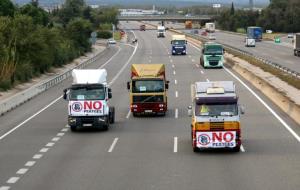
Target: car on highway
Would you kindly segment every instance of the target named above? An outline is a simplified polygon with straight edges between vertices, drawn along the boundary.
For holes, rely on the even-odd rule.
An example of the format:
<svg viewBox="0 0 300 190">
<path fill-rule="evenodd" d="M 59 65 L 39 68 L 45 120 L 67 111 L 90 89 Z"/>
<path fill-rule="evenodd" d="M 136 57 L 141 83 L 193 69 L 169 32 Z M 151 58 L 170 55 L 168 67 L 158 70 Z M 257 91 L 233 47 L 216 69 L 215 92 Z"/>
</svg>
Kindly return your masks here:
<svg viewBox="0 0 300 190">
<path fill-rule="evenodd" d="M 116 40 L 115 40 L 111 38 L 112 39 L 108 39 L 107 43 L 110 44 L 116 44 Z"/>
<path fill-rule="evenodd" d="M 293 38 L 294 36 L 294 34 L 292 33 L 288 33 L 288 37 L 287 35 L 288 38 Z"/>
<path fill-rule="evenodd" d="M 209 34 L 208 37 L 209 40 L 216 40 L 216 36 L 213 34 Z"/>
<path fill-rule="evenodd" d="M 203 36 L 207 36 L 207 32 L 205 31 L 204 31 L 200 34 Z"/>
</svg>

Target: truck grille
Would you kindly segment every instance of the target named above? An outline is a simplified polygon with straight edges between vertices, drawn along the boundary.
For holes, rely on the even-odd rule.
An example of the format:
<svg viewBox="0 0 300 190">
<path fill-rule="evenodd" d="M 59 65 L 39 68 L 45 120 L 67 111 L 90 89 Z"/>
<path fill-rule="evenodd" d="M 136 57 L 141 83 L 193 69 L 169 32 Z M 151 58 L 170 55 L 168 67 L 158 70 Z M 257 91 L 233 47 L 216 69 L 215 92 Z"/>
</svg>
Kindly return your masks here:
<svg viewBox="0 0 300 190">
<path fill-rule="evenodd" d="M 210 130 L 224 130 L 224 122 L 211 122 L 210 125 Z"/>
<path fill-rule="evenodd" d="M 164 99 L 163 95 L 154 95 L 150 96 L 146 95 L 148 96 L 133 96 L 133 103 L 141 103 L 148 102 L 146 103 L 151 102 L 163 102 L 164 100 Z"/>
<path fill-rule="evenodd" d="M 87 123 L 92 124 L 94 121 L 94 117 L 81 117 L 81 122 L 83 123 Z"/>
<path fill-rule="evenodd" d="M 218 65 L 218 61 L 209 61 L 209 64 L 212 66 L 217 66 Z"/>
</svg>

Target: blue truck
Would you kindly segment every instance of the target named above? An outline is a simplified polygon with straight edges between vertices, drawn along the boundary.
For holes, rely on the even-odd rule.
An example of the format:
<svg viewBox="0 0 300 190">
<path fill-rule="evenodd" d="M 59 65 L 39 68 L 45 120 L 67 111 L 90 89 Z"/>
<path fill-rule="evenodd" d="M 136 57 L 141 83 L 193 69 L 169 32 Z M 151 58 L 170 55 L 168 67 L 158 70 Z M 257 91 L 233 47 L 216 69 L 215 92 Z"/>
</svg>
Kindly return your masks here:
<svg viewBox="0 0 300 190">
<path fill-rule="evenodd" d="M 172 47 L 171 50 L 172 55 L 178 55 L 176 54 L 186 55 L 187 51 L 186 53 L 186 47 L 187 41 L 185 35 L 174 35 L 172 36 L 171 47 Z"/>
<path fill-rule="evenodd" d="M 253 27 L 248 27 L 247 30 L 247 37 L 250 39 L 255 39 L 255 41 L 262 41 L 262 29 L 261 27 L 251 26 Z"/>
</svg>

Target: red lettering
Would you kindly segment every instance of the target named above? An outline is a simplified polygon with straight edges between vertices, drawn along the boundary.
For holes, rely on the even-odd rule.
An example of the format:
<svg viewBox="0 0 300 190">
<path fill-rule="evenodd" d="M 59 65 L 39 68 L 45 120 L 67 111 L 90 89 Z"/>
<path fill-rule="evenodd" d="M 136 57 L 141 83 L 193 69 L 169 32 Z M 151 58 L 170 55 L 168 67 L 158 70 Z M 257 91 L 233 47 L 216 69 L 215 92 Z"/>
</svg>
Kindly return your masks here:
<svg viewBox="0 0 300 190">
<path fill-rule="evenodd" d="M 222 132 L 216 133 L 217 132 L 213 132 L 212 135 L 212 141 L 215 142 L 217 141 L 221 142 L 222 140 Z"/>
<path fill-rule="evenodd" d="M 232 142 L 230 141 L 234 140 L 234 136 L 233 133 L 229 132 L 225 132 L 223 136 L 224 141 L 227 142 Z"/>
<path fill-rule="evenodd" d="M 87 102 L 86 100 L 84 103 L 84 109 L 92 109 L 93 106 L 91 101 Z"/>
<path fill-rule="evenodd" d="M 93 104 L 93 108 L 97 110 L 101 109 L 102 107 L 102 103 L 99 101 L 95 101 Z"/>
</svg>

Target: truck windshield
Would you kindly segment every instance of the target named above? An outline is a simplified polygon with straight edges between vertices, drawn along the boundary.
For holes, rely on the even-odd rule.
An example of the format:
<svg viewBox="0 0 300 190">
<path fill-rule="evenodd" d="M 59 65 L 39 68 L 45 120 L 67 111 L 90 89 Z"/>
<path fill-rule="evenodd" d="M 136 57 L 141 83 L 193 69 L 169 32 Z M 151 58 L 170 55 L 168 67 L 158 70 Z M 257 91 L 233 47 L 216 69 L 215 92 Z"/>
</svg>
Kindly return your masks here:
<svg viewBox="0 0 300 190">
<path fill-rule="evenodd" d="M 105 98 L 105 91 L 104 87 L 90 88 L 92 87 L 80 87 L 76 88 L 70 89 L 70 95 L 69 93 L 70 100 L 104 100 Z"/>
<path fill-rule="evenodd" d="M 172 43 L 174 45 L 180 45 L 181 46 L 186 44 L 186 41 L 184 40 L 173 40 Z"/>
<path fill-rule="evenodd" d="M 238 107 L 236 103 L 231 103 L 229 104 L 205 104 L 199 105 L 197 104 L 195 108 L 195 114 L 198 116 L 231 116 L 238 115 Z"/>
<path fill-rule="evenodd" d="M 214 54 L 218 55 L 222 55 L 223 54 L 223 50 L 222 46 L 214 45 L 212 46 L 206 46 L 205 49 L 204 54 L 207 55 Z"/>
<path fill-rule="evenodd" d="M 143 93 L 160 92 L 164 92 L 164 81 L 162 80 L 135 80 L 137 81 L 132 81 L 132 92 L 135 93 Z"/>
</svg>

